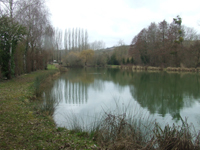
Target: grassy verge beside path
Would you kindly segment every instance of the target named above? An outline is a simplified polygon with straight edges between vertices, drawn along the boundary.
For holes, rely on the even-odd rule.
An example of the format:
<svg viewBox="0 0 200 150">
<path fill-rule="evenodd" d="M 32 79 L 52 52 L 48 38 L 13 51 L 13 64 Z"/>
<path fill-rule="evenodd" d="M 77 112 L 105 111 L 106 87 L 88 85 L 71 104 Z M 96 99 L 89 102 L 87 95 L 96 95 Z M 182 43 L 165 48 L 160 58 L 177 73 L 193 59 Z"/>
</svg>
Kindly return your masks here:
<svg viewBox="0 0 200 150">
<path fill-rule="evenodd" d="M 71 132 L 66 129 L 62 128 L 56 128 L 51 116 L 48 115 L 39 111 L 37 106 L 42 102 L 34 96 L 34 90 L 33 86 L 35 78 L 49 71 L 38 71 L 27 75 L 23 75 L 17 78 L 13 79 L 9 81 L 0 82 L 0 150 L 9 149 L 97 149 L 94 143 L 87 137 L 81 136 L 77 134 Z"/>
</svg>

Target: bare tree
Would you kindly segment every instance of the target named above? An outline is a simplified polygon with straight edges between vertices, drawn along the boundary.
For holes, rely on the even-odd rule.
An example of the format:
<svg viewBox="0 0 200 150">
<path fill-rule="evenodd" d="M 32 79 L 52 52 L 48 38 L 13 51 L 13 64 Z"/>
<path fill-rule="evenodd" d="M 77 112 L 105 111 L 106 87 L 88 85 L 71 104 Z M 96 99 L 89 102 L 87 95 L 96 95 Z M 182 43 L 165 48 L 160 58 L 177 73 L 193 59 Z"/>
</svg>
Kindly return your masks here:
<svg viewBox="0 0 200 150">
<path fill-rule="evenodd" d="M 61 56 L 62 42 L 62 30 L 61 30 L 57 28 L 55 31 L 55 45 L 57 52 L 56 56 L 57 54 L 57 61 L 60 62 L 61 62 Z"/>
<path fill-rule="evenodd" d="M 81 49 L 81 29 L 79 27 L 78 32 L 78 47 L 80 48 L 78 48 L 80 53 Z"/>
<path fill-rule="evenodd" d="M 88 48 L 88 33 L 86 29 L 85 31 L 85 35 L 84 38 L 85 36 L 84 43 L 84 49 L 87 50 Z"/>
<path fill-rule="evenodd" d="M 198 40 L 198 36 L 197 31 L 193 28 L 188 27 L 184 26 L 182 28 L 183 32 L 184 36 L 183 34 L 184 40 L 184 44 L 188 46 L 190 46 L 191 42 L 189 41 L 193 41 Z"/>
<path fill-rule="evenodd" d="M 71 29 L 69 27 L 68 32 L 68 49 L 71 50 Z"/>
<path fill-rule="evenodd" d="M 16 6 L 18 2 L 19 1 L 9 0 L 0 0 L 0 4 L 2 13 L 5 15 L 9 16 L 10 18 L 14 18 L 12 17 L 15 15 L 14 12 L 15 14 L 14 10 L 16 10 Z"/>
<path fill-rule="evenodd" d="M 105 42 L 101 40 L 102 41 L 95 41 L 89 44 L 89 49 L 98 50 L 106 48 L 105 47 Z"/>
<path fill-rule="evenodd" d="M 123 63 L 123 61 L 122 63 L 123 59 L 129 59 L 128 54 L 128 47 L 127 47 L 122 39 L 120 39 L 116 45 L 114 49 L 114 53 L 112 53 L 116 56 L 116 60 L 121 64 Z"/>
<path fill-rule="evenodd" d="M 78 32 L 76 27 L 75 32 L 75 37 L 74 35 L 75 39 L 75 49 L 77 52 L 78 46 L 78 45 L 77 42 L 78 44 L 77 37 L 78 39 L 78 35 L 77 31 Z"/>
<path fill-rule="evenodd" d="M 72 30 L 72 49 L 74 52 L 74 46 L 75 38 L 74 31 L 74 27 Z"/>
<path fill-rule="evenodd" d="M 47 61 L 53 62 L 54 58 L 53 60 L 53 53 L 55 48 L 54 45 L 54 40 L 55 32 L 52 26 L 50 25 L 46 27 L 44 38 L 44 43 L 43 48 L 46 52 L 46 55 Z"/>
<path fill-rule="evenodd" d="M 17 18 L 20 22 L 22 24 L 26 27 L 27 31 L 27 34 L 25 38 L 26 43 L 25 56 L 25 61 L 30 61 L 30 63 L 26 62 L 27 66 L 26 65 L 26 69 L 28 72 L 33 71 L 38 69 L 41 65 L 39 65 L 39 61 L 42 62 L 40 58 L 39 60 L 39 56 L 42 52 L 42 48 L 45 31 L 49 23 L 48 16 L 49 15 L 47 10 L 45 6 L 45 1 L 41 0 L 30 0 L 28 1 L 24 0 L 20 0 L 18 3 L 20 7 L 17 12 L 17 13 L 21 15 L 18 15 Z"/>
<path fill-rule="evenodd" d="M 166 51 L 169 49 L 169 45 L 168 42 L 169 42 L 167 34 L 168 34 L 169 26 L 169 24 L 164 20 L 158 24 L 159 29 L 158 30 L 158 37 L 159 45 L 158 43 L 159 53 L 159 63 L 162 63 L 159 65 L 165 67 L 167 66 L 166 62 L 167 63 L 168 52 Z"/>
<path fill-rule="evenodd" d="M 147 53 L 149 57 L 149 61 L 150 65 L 156 65 L 156 64 L 158 61 L 157 52 L 158 54 L 158 28 L 156 24 L 155 23 L 151 23 L 147 30 L 147 44 L 148 42 L 147 46 L 148 50 Z"/>
<path fill-rule="evenodd" d="M 65 29 L 64 40 L 64 42 L 65 54 L 66 55 L 68 48 L 68 33 L 67 29 Z"/>
<path fill-rule="evenodd" d="M 64 39 L 64 45 L 65 51 L 68 50 L 77 51 L 81 51 L 89 48 L 88 39 L 88 34 L 87 30 L 82 29 L 78 28 L 74 28 L 70 29 L 70 28 L 65 30 Z M 96 47 L 98 44 L 98 47 L 105 47 L 105 43 L 102 41 L 98 41 L 97 43 L 96 41 Z"/>
<path fill-rule="evenodd" d="M 84 31 L 84 29 L 82 29 L 81 34 L 81 51 L 84 50 L 85 46 L 84 44 L 85 44 Z"/>
<path fill-rule="evenodd" d="M 167 38 L 166 34 L 167 36 L 168 26 L 169 26 L 167 22 L 164 20 L 163 21 L 159 23 L 159 29 L 160 39 L 162 42 L 163 48 L 165 45 L 165 41 Z"/>
</svg>

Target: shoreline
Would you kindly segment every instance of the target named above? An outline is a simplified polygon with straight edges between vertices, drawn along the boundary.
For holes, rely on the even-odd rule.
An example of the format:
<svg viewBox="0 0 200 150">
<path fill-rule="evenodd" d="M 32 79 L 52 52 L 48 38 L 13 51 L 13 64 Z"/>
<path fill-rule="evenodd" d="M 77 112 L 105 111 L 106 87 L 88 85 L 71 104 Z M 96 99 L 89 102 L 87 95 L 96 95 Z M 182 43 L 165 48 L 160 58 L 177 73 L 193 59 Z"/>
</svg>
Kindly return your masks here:
<svg viewBox="0 0 200 150">
<path fill-rule="evenodd" d="M 196 68 L 192 68 L 176 67 L 169 67 L 165 68 L 159 67 L 146 66 L 130 65 L 108 65 L 105 67 L 110 68 L 116 68 L 125 70 L 140 71 L 159 71 L 174 72 L 184 72 L 182 73 L 187 72 L 200 72 L 200 67 Z"/>
<path fill-rule="evenodd" d="M 51 114 L 46 110 L 42 111 L 41 106 L 42 102 L 41 97 L 37 97 L 35 91 L 35 85 L 36 79 L 49 73 L 49 76 L 45 76 L 44 81 L 42 78 L 42 82 L 38 81 L 42 89 L 50 84 L 54 79 L 58 77 L 60 73 L 58 68 L 56 72 L 53 68 L 49 70 L 41 70 L 33 72 L 29 74 L 25 74 L 11 80 L 8 80 L 4 82 L 0 82 L 0 129 L 0 149 L 91 149 L 98 148 L 95 143 L 88 137 L 83 136 L 73 132 L 65 128 L 56 127 L 56 125 Z"/>
</svg>

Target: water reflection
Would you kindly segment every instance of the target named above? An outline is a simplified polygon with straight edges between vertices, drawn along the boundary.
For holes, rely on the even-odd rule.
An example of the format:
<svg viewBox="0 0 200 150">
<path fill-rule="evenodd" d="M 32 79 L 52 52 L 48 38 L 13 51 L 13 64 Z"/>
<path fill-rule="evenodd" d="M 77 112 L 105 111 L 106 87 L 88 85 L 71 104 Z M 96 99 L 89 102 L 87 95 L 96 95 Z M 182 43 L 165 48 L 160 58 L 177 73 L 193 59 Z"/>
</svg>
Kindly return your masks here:
<svg viewBox="0 0 200 150">
<path fill-rule="evenodd" d="M 92 114 L 91 109 L 99 110 L 102 109 L 101 105 L 113 105 L 113 99 L 115 98 L 119 99 L 128 104 L 131 101 L 143 110 L 148 110 L 149 114 L 157 116 L 156 119 L 160 119 L 168 117 L 172 118 L 175 122 L 179 122 L 180 118 L 188 117 L 192 118 L 191 121 L 198 117 L 200 106 L 200 74 L 180 74 L 176 73 L 170 74 L 165 72 L 157 73 L 140 72 L 124 71 L 116 69 L 100 69 L 88 68 L 86 69 L 71 69 L 67 74 L 63 74 L 59 79 L 55 81 L 53 88 L 49 89 L 50 96 L 59 103 L 57 108 L 57 112 L 61 113 L 72 108 L 77 110 L 75 111 L 81 114 L 89 110 Z M 49 94 L 47 91 L 45 95 Z"/>
<path fill-rule="evenodd" d="M 87 103 L 88 97 L 88 85 L 84 83 L 79 81 L 75 82 L 71 82 L 70 80 L 60 79 L 56 81 L 52 90 L 52 98 L 53 96 L 55 100 L 56 98 L 58 102 L 62 103 L 64 102 L 68 104 L 82 104 Z"/>
<path fill-rule="evenodd" d="M 88 99 L 88 88 L 90 87 L 96 91 L 98 91 L 99 92 L 104 90 L 104 82 L 101 81 L 103 80 L 98 79 L 94 79 L 95 77 L 104 75 L 104 73 L 93 72 L 88 73 L 87 70 L 81 69 L 74 69 L 74 70 L 70 72 L 66 75 L 61 76 L 61 78 L 57 80 L 54 84 L 54 86 L 51 91 L 52 94 L 51 94 L 54 99 L 57 99 L 57 101 L 62 103 L 64 102 L 67 104 L 82 104 L 87 103 Z"/>
<path fill-rule="evenodd" d="M 133 77 L 131 81 L 131 82 L 133 86 L 130 87 L 130 91 L 132 95 L 138 102 L 142 107 L 146 107 L 152 114 L 156 113 L 160 114 L 164 117 L 167 113 L 171 114 L 171 115 L 175 120 L 179 120 L 181 116 L 180 113 L 181 109 L 185 107 L 192 107 L 195 101 L 199 101 L 200 96 L 199 81 L 199 75 L 195 74 L 187 74 L 183 75 L 179 74 L 169 74 L 164 72 L 162 73 L 153 73 L 141 72 L 136 74 L 138 75 Z"/>
</svg>

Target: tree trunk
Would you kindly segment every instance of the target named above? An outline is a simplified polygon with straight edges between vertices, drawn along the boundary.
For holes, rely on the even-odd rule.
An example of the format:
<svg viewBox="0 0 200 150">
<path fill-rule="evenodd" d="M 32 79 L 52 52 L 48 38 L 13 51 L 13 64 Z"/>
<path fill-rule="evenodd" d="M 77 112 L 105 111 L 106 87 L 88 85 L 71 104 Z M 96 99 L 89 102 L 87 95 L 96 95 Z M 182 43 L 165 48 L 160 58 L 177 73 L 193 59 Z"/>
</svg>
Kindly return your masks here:
<svg viewBox="0 0 200 150">
<path fill-rule="evenodd" d="M 2 78 L 1 71 L 1 64 L 0 67 L 0 80 Z"/>
<path fill-rule="evenodd" d="M 12 43 L 11 41 L 11 45 L 9 53 L 10 56 L 8 64 L 8 71 L 7 78 L 10 79 L 12 78 L 11 68 L 11 64 L 12 54 Z"/>
</svg>

